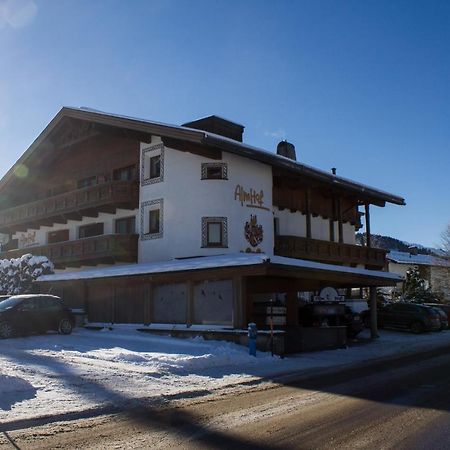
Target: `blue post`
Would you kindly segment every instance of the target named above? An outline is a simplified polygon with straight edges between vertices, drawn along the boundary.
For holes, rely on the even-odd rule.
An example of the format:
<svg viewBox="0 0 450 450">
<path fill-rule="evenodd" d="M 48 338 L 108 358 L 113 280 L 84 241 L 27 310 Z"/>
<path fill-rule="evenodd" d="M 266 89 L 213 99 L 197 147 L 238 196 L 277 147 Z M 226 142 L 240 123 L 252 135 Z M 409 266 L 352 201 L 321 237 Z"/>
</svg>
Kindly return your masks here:
<svg viewBox="0 0 450 450">
<path fill-rule="evenodd" d="M 256 356 L 256 347 L 257 331 L 257 327 L 255 323 L 249 323 L 248 326 L 248 340 L 249 354 L 253 356 Z"/>
</svg>

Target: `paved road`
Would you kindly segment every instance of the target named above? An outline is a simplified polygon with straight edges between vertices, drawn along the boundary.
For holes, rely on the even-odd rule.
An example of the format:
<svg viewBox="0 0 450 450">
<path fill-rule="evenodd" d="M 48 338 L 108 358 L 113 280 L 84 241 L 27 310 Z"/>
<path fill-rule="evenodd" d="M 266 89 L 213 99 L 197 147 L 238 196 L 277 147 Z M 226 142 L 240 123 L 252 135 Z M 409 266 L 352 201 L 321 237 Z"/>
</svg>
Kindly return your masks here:
<svg viewBox="0 0 450 450">
<path fill-rule="evenodd" d="M 0 448 L 41 449 L 61 448 L 120 449 L 134 448 L 239 449 L 373 449 L 393 448 L 400 449 L 450 449 L 450 358 L 446 352 L 440 351 L 412 357 L 404 357 L 398 360 L 306 379 L 267 384 L 231 394 L 192 400 L 179 400 L 168 407 L 137 409 L 126 414 L 121 413 L 39 426 L 30 423 L 4 430 L 0 438 Z"/>
</svg>

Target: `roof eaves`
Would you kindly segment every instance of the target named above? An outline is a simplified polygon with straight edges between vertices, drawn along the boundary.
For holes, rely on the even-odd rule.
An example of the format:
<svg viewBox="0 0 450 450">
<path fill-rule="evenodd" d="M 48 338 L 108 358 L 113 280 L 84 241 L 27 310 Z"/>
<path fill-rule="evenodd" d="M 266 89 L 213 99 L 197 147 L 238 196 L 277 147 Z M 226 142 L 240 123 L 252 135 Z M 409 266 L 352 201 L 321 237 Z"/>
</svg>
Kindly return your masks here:
<svg viewBox="0 0 450 450">
<path fill-rule="evenodd" d="M 265 162 L 269 164 L 295 171 L 295 172 L 312 178 L 318 180 L 361 193 L 374 198 L 398 205 L 406 205 L 404 198 L 395 195 L 345 178 L 334 175 L 276 154 L 235 141 L 231 139 L 210 133 L 205 133 L 205 142 L 223 149 L 230 152 Z"/>
</svg>

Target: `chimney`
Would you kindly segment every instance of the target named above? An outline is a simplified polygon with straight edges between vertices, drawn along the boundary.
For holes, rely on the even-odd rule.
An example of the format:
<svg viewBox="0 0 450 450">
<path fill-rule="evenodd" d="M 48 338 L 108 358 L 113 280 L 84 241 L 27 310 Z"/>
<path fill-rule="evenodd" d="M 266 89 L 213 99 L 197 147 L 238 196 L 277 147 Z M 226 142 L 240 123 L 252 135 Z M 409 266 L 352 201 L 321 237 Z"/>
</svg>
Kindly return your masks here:
<svg viewBox="0 0 450 450">
<path fill-rule="evenodd" d="M 216 134 L 241 142 L 243 141 L 243 133 L 245 127 L 241 125 L 218 116 L 213 115 L 203 118 L 182 124 L 183 127 L 186 127 L 200 130 Z"/>
<path fill-rule="evenodd" d="M 331 167 L 332 174 L 335 175 L 336 175 L 336 169 L 334 166 L 332 169 Z"/>
<path fill-rule="evenodd" d="M 296 153 L 295 146 L 285 140 L 278 143 L 277 148 L 277 154 L 281 156 L 283 156 L 292 160 L 296 161 Z"/>
</svg>

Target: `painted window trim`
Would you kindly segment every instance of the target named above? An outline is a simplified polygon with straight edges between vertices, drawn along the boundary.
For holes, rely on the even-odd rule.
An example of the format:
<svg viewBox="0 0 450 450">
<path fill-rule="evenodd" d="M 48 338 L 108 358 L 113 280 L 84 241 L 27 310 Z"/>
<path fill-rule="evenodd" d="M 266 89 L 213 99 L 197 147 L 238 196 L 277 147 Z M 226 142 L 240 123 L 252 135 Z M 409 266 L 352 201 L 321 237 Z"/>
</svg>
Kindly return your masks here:
<svg viewBox="0 0 450 450">
<path fill-rule="evenodd" d="M 227 217 L 202 217 L 201 221 L 202 227 L 202 248 L 228 248 L 228 230 Z M 208 245 L 208 223 L 221 223 L 222 227 L 221 231 L 222 237 L 222 243 L 219 245 Z"/>
<path fill-rule="evenodd" d="M 158 183 L 164 181 L 164 143 L 160 143 L 155 145 L 142 149 L 141 158 L 141 185 L 143 186 Z M 160 177 L 150 178 L 150 166 L 149 169 L 149 177 L 146 179 L 145 174 L 147 159 L 149 162 L 151 158 L 160 155 Z M 155 155 L 151 155 L 152 152 Z"/>
<path fill-rule="evenodd" d="M 159 199 L 148 201 L 141 203 L 141 211 L 140 236 L 141 240 L 145 240 L 158 239 L 163 237 L 164 220 L 164 216 L 163 199 Z M 145 219 L 149 214 L 150 209 L 160 209 L 159 225 L 160 225 L 158 233 L 146 233 L 145 231 L 147 228 Z M 158 205 L 158 208 L 150 208 L 155 205 Z"/>
<path fill-rule="evenodd" d="M 204 180 L 228 180 L 228 167 L 227 163 L 210 162 L 208 163 L 202 163 L 201 166 L 201 179 Z M 221 177 L 219 178 L 209 178 L 207 175 L 208 168 L 212 168 L 210 167 L 220 168 L 221 170 Z"/>
</svg>

